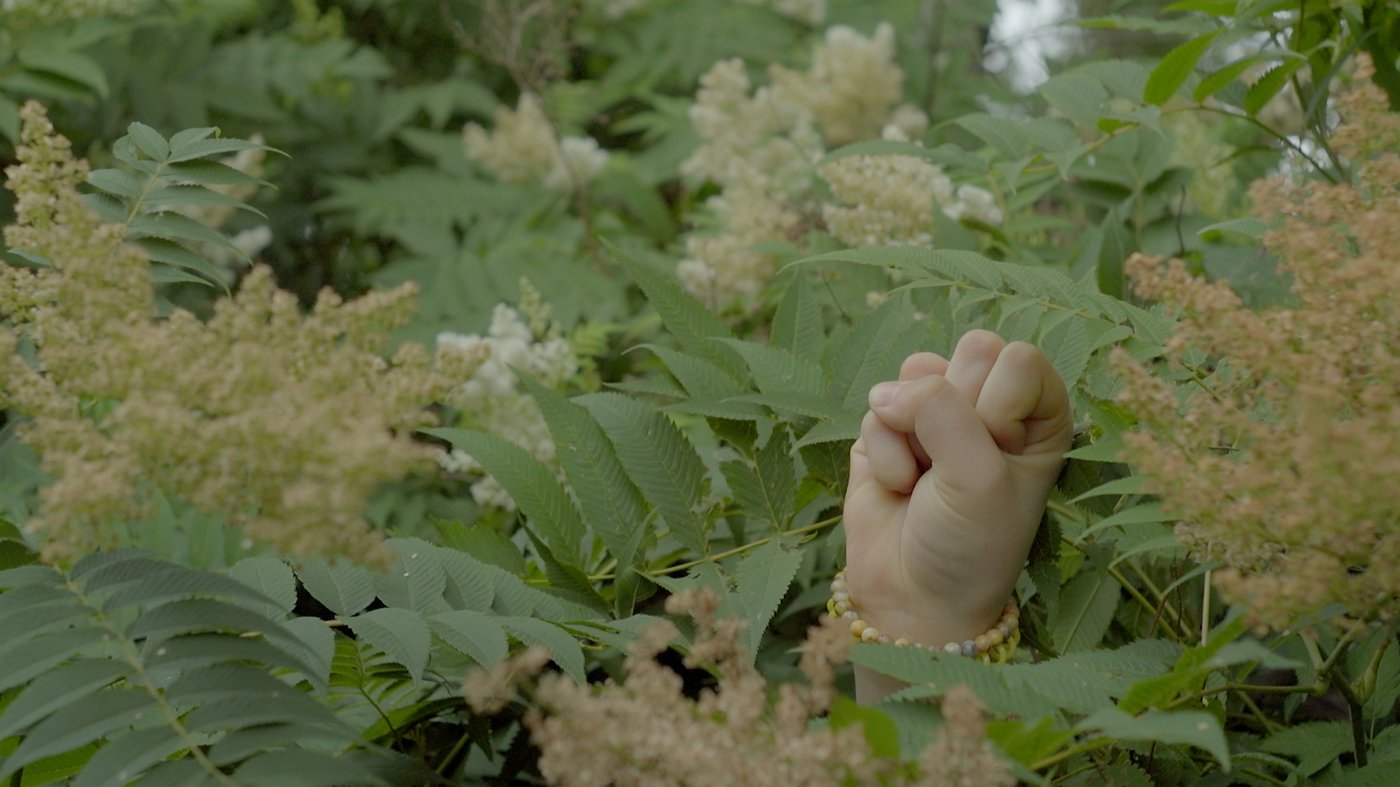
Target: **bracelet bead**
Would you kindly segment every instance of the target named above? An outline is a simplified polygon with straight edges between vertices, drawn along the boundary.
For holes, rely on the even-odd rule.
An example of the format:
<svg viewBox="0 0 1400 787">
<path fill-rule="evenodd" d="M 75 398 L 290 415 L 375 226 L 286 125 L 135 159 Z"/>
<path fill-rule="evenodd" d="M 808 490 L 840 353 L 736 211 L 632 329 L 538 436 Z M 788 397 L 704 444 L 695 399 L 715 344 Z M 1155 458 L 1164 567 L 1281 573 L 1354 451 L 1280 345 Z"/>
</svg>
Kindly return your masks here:
<svg viewBox="0 0 1400 787">
<path fill-rule="evenodd" d="M 1009 660 L 1019 641 L 1019 608 L 1011 601 L 1005 606 L 997 623 L 985 632 L 962 642 L 949 642 L 940 646 L 917 643 L 903 637 L 896 638 L 882 632 L 862 619 L 854 604 L 845 575 L 843 571 L 837 573 L 830 586 L 832 595 L 827 605 L 829 614 L 848 622 L 852 637 L 859 642 L 893 644 L 899 647 L 913 647 L 932 653 L 940 652 L 972 658 L 991 663 L 1000 663 Z"/>
</svg>

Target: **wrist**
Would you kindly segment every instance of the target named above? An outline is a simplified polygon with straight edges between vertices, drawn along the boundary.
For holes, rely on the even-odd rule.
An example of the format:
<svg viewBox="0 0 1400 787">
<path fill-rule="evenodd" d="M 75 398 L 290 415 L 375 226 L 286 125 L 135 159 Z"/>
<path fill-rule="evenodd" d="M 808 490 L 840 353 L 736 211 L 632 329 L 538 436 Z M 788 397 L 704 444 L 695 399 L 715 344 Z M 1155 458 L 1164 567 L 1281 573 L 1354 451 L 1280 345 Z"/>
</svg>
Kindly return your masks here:
<svg viewBox="0 0 1400 787">
<path fill-rule="evenodd" d="M 832 582 L 832 599 L 828 610 L 844 619 L 851 628 L 852 634 L 863 641 L 918 647 L 922 649 L 986 658 L 997 655 L 1002 645 L 1014 639 L 1019 625 L 1019 609 L 1010 597 L 984 600 L 965 599 L 954 604 L 952 599 L 914 599 L 874 594 L 868 597 L 860 592 L 861 585 L 842 572 Z"/>
</svg>

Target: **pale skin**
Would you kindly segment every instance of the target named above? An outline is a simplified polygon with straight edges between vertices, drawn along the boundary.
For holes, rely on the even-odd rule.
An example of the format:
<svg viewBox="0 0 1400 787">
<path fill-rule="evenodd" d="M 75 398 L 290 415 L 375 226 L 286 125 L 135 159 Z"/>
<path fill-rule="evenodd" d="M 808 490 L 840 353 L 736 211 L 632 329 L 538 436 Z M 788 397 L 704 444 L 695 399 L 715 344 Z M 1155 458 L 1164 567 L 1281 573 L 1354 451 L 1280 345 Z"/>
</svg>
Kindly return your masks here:
<svg viewBox="0 0 1400 787">
<path fill-rule="evenodd" d="M 1072 441 L 1073 419 L 1064 382 L 1041 350 L 1024 342 L 1007 343 L 993 332 L 978 329 L 961 337 L 950 359 L 928 352 L 912 354 L 901 366 L 899 379 L 873 386 L 860 437 L 852 447 L 850 481 L 844 507 L 848 587 L 863 620 L 883 633 L 920 643 L 939 644 L 970 639 L 994 626 L 1024 564 L 1050 492 Z M 857 700 L 873 703 L 903 684 L 859 667 L 855 671 Z"/>
</svg>

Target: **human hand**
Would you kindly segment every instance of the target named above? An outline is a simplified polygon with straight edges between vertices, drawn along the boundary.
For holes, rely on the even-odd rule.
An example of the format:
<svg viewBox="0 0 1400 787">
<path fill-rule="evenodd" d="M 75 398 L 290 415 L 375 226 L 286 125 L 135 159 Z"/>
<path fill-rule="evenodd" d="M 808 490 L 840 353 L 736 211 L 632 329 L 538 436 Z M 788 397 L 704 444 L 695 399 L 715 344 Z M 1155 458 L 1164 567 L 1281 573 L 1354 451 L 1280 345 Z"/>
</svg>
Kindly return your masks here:
<svg viewBox="0 0 1400 787">
<path fill-rule="evenodd" d="M 979 330 L 964 334 L 949 361 L 933 353 L 917 353 L 904 361 L 898 382 L 884 382 L 871 389 L 869 410 L 851 454 L 850 481 L 843 511 L 848 546 L 846 577 L 851 596 L 863 620 L 883 633 L 929 645 L 966 641 L 996 623 L 1027 557 L 1047 499 L 1072 440 L 1073 420 L 1063 380 L 1041 351 L 1024 341 L 1008 344 L 991 331 Z"/>
</svg>

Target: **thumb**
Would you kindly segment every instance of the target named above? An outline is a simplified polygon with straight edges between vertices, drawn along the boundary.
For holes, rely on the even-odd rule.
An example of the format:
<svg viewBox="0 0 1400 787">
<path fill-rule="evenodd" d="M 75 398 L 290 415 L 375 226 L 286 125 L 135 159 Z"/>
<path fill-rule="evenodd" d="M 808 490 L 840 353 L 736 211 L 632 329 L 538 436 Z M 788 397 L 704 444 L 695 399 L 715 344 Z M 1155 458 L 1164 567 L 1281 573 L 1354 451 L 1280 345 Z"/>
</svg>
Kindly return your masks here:
<svg viewBox="0 0 1400 787">
<path fill-rule="evenodd" d="M 930 376 L 891 387 L 883 401 L 871 401 L 878 418 L 893 429 L 915 435 L 928 454 L 940 491 L 957 495 L 974 493 L 997 481 L 1006 472 L 1005 459 L 973 405 L 955 385 L 942 376 Z"/>
</svg>

